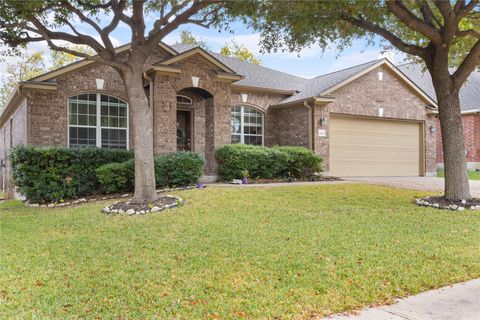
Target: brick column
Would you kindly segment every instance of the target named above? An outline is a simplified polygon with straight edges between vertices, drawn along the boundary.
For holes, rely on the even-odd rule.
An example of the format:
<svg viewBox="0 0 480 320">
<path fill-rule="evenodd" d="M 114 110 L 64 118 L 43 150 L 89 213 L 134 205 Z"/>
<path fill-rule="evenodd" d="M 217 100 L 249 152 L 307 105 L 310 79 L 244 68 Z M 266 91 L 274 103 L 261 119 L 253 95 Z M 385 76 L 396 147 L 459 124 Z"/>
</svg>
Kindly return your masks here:
<svg viewBox="0 0 480 320">
<path fill-rule="evenodd" d="M 153 125 L 154 131 L 154 151 L 155 155 L 164 154 L 174 152 L 177 150 L 176 141 L 176 90 L 172 87 L 170 77 L 165 75 L 161 75 L 157 74 L 155 77 L 154 86 L 154 121 Z"/>
</svg>

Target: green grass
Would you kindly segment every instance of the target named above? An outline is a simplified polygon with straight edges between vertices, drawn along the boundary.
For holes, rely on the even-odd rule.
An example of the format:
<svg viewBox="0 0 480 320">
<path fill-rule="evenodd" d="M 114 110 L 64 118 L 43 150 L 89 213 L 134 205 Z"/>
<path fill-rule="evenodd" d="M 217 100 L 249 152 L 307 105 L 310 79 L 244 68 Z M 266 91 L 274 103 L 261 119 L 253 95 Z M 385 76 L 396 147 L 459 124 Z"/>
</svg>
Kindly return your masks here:
<svg viewBox="0 0 480 320">
<path fill-rule="evenodd" d="M 0 318 L 113 318 L 174 319 L 305 318 L 353 309 L 376 303 L 387 303 L 394 298 L 474 278 L 480 277 L 480 213 L 441 211 L 412 205 L 413 198 L 424 194 L 414 191 L 350 184 L 337 185 L 270 188 L 211 188 L 176 193 L 189 201 L 184 206 L 161 213 L 138 217 L 106 216 L 99 211 L 104 203 L 88 204 L 67 209 L 26 208 L 20 202 L 8 202 L 0 205 L 1 224 Z"/>
<path fill-rule="evenodd" d="M 480 171 L 468 171 L 468 176 L 469 180 L 480 180 Z M 437 169 L 437 177 L 444 177 L 444 170 L 442 169 Z"/>
</svg>

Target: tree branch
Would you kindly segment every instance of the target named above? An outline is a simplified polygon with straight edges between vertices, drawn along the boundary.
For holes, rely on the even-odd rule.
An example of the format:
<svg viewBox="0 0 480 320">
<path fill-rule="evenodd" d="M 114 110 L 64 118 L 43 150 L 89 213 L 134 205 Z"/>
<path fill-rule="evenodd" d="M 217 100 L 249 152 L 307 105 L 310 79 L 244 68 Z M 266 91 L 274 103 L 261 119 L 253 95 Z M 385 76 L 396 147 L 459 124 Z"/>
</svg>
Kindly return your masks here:
<svg viewBox="0 0 480 320">
<path fill-rule="evenodd" d="M 354 18 L 350 16 L 344 16 L 343 19 L 344 20 L 351 23 L 356 26 L 365 30 L 372 33 L 379 35 L 388 41 L 399 50 L 403 52 L 408 54 L 415 55 L 422 58 L 426 58 L 426 48 L 416 45 L 409 44 L 405 42 L 399 38 L 391 32 L 376 24 L 367 21 L 360 18 Z"/>
<path fill-rule="evenodd" d="M 419 18 L 415 15 L 407 8 L 403 4 L 400 0 L 387 0 L 386 3 L 388 10 L 399 20 L 409 28 L 413 30 L 418 32 L 426 37 L 436 44 L 441 45 L 442 41 L 442 38 L 439 32 L 435 28 Z"/>
<path fill-rule="evenodd" d="M 474 69 L 480 65 L 480 40 L 478 40 L 472 48 L 468 54 L 455 72 L 452 76 L 457 89 L 460 89 L 471 73 Z"/>
</svg>

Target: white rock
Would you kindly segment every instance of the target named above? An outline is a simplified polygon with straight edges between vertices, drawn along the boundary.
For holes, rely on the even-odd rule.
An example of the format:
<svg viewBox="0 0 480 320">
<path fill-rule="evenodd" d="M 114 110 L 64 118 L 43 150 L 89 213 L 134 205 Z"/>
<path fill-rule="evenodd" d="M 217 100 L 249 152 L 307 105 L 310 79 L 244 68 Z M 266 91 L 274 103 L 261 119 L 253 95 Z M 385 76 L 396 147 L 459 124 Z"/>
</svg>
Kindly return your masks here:
<svg viewBox="0 0 480 320">
<path fill-rule="evenodd" d="M 454 210 L 457 210 L 458 206 L 456 205 L 451 205 L 450 208 Z"/>
<path fill-rule="evenodd" d="M 466 200 L 462 200 L 461 202 L 462 204 L 466 204 L 467 203 Z"/>
<path fill-rule="evenodd" d="M 471 206 L 470 208 L 471 210 L 475 210 L 476 208 L 476 206 Z"/>
<path fill-rule="evenodd" d="M 436 208 L 439 208 L 441 206 L 437 203 L 434 203 L 432 206 Z"/>
<path fill-rule="evenodd" d="M 37 207 L 41 206 L 37 203 L 33 203 L 28 205 L 31 207 Z"/>
<path fill-rule="evenodd" d="M 480 210 L 480 205 L 478 205 L 476 206 L 475 207 L 476 210 Z"/>
<path fill-rule="evenodd" d="M 77 200 L 80 202 L 84 202 L 88 201 L 84 198 L 82 198 Z"/>
<path fill-rule="evenodd" d="M 123 194 L 121 197 L 123 198 L 128 197 L 129 197 L 129 194 Z"/>
<path fill-rule="evenodd" d="M 119 214 L 123 214 L 126 212 L 124 210 L 120 209 L 119 212 Z"/>
<path fill-rule="evenodd" d="M 131 215 L 135 214 L 135 210 L 133 209 L 129 209 L 125 212 L 129 215 Z"/>
<path fill-rule="evenodd" d="M 161 208 L 157 206 L 155 206 L 151 208 L 151 212 L 156 212 L 161 211 Z"/>
<path fill-rule="evenodd" d="M 51 203 L 49 204 L 47 204 L 49 205 L 46 207 L 51 208 L 55 207 L 55 204 Z"/>
<path fill-rule="evenodd" d="M 145 214 L 147 212 L 144 210 L 142 210 L 137 213 L 141 214 Z"/>
<path fill-rule="evenodd" d="M 111 211 L 109 207 L 106 207 L 102 209 L 102 212 L 106 213 L 110 213 Z"/>
<path fill-rule="evenodd" d="M 460 207 L 457 208 L 458 211 L 464 211 L 465 209 L 465 208 L 460 206 Z"/>
</svg>

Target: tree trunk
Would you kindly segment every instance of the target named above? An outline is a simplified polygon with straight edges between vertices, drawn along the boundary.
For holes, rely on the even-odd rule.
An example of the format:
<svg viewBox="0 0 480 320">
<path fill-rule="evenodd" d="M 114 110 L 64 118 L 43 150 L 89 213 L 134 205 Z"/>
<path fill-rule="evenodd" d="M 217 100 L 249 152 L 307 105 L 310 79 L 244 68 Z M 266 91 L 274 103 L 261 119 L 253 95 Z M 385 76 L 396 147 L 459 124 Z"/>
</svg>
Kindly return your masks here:
<svg viewBox="0 0 480 320">
<path fill-rule="evenodd" d="M 451 81 L 449 74 L 444 76 L 432 76 L 433 81 L 437 97 L 442 138 L 443 151 L 445 175 L 445 198 L 448 200 L 466 200 L 471 198 L 466 163 L 466 156 L 464 144 L 463 125 L 460 105 L 459 90 L 455 88 Z"/>
<path fill-rule="evenodd" d="M 127 91 L 129 106 L 129 113 L 132 126 L 135 160 L 135 183 L 134 196 L 131 203 L 148 203 L 153 201 L 157 198 L 154 169 L 153 132 L 153 114 L 143 87 L 142 66 L 137 66 L 128 71 L 121 73 Z"/>
</svg>

